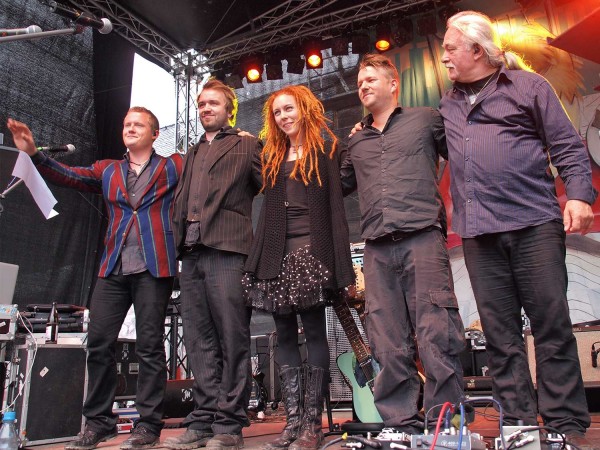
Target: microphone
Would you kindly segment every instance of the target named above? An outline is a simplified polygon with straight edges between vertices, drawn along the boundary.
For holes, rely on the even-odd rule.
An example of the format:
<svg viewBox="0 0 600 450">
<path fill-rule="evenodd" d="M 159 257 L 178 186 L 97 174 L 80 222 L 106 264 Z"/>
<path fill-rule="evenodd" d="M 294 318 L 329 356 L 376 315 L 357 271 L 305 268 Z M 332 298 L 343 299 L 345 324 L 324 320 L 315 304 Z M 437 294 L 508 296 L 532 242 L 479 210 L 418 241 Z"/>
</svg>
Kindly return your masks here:
<svg viewBox="0 0 600 450">
<path fill-rule="evenodd" d="M 73 20 L 75 24 L 83 26 L 89 26 L 98 30 L 102 34 L 107 34 L 111 32 L 113 28 L 113 26 L 109 19 L 105 18 L 100 19 L 91 14 L 74 9 L 62 4 L 60 4 L 55 1 L 50 1 L 49 4 L 52 11 L 66 18 Z"/>
<path fill-rule="evenodd" d="M 62 152 L 71 153 L 75 151 L 76 147 L 72 144 L 65 144 L 67 145 L 55 146 L 49 146 L 37 147 L 38 152 L 39 151 L 46 151 L 52 153 L 58 153 Z"/>
<path fill-rule="evenodd" d="M 14 36 L 28 34 L 40 33 L 43 30 L 39 26 L 35 25 L 31 25 L 26 28 L 4 29 L 0 29 L 0 37 Z"/>
</svg>

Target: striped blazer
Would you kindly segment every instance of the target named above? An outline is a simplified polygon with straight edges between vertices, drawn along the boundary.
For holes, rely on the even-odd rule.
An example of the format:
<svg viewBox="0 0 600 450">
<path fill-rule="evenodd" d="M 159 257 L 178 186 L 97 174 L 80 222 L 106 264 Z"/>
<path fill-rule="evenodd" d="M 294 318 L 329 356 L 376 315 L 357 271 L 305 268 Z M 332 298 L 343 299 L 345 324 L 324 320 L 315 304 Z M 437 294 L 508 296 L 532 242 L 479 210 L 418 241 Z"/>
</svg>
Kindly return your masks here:
<svg viewBox="0 0 600 450">
<path fill-rule="evenodd" d="M 140 240 L 140 246 L 149 272 L 155 277 L 166 277 L 175 276 L 177 272 L 175 243 L 170 220 L 172 212 L 175 190 L 181 174 L 183 158 L 178 154 L 165 158 L 153 153 L 150 164 L 150 178 L 137 207 L 133 208 L 128 201 L 127 186 L 127 160 L 101 160 L 94 163 L 89 167 L 71 167 L 58 162 L 39 152 L 32 159 L 45 180 L 53 184 L 86 192 L 101 193 L 105 202 L 109 221 L 104 241 L 105 246 L 100 265 L 98 277 L 107 278 L 113 271 L 128 233 L 133 226 L 137 227 Z"/>
</svg>

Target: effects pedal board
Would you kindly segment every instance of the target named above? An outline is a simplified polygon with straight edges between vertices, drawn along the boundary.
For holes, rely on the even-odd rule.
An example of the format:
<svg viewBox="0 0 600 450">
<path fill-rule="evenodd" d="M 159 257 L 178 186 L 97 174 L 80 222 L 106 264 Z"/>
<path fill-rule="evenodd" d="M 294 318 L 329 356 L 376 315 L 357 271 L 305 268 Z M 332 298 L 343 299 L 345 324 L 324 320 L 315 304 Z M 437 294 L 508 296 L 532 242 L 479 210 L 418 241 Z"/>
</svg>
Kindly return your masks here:
<svg viewBox="0 0 600 450">
<path fill-rule="evenodd" d="M 485 443 L 477 433 L 467 433 L 462 436 L 461 446 L 461 450 L 486 450 L 487 448 Z M 439 450 L 458 449 L 459 438 L 458 434 L 452 434 L 440 433 L 437 438 L 434 449 Z M 411 435 L 410 449 L 430 449 L 434 439 L 434 434 L 427 434 L 429 435 L 420 434 L 420 435 Z"/>
</svg>

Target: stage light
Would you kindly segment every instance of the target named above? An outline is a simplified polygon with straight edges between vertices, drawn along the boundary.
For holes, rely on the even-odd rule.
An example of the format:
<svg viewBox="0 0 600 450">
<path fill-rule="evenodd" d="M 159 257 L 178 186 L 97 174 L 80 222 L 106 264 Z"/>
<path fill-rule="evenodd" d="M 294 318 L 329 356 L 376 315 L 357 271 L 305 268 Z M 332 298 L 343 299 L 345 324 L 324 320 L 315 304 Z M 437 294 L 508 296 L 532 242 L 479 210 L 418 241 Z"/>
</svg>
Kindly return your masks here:
<svg viewBox="0 0 600 450">
<path fill-rule="evenodd" d="M 267 80 L 276 80 L 283 79 L 283 70 L 281 61 L 273 62 L 267 63 L 265 67 Z"/>
<path fill-rule="evenodd" d="M 238 74 L 240 73 L 233 73 L 231 74 L 226 76 L 225 79 L 224 83 L 234 89 L 240 89 L 244 87 L 242 80 L 242 77 Z"/>
<path fill-rule="evenodd" d="M 348 50 L 349 38 L 345 36 L 338 36 L 330 40 L 331 50 L 332 56 L 344 56 L 348 54 Z"/>
<path fill-rule="evenodd" d="M 361 33 L 359 34 L 353 34 L 351 38 L 352 50 L 352 54 L 364 54 L 370 51 L 370 39 L 368 35 L 369 34 Z"/>
<path fill-rule="evenodd" d="M 305 55 L 306 67 L 314 69 L 321 68 L 323 67 L 323 63 L 321 49 L 321 41 L 309 41 L 305 47 Z"/>
<path fill-rule="evenodd" d="M 286 58 L 287 62 L 287 73 L 292 74 L 296 74 L 300 75 L 303 74 L 305 66 L 305 61 L 299 56 L 290 56 Z"/>
<path fill-rule="evenodd" d="M 391 30 L 389 25 L 385 23 L 381 23 L 376 26 L 376 35 L 375 46 L 378 51 L 383 52 L 390 50 L 392 46 Z"/>
<path fill-rule="evenodd" d="M 249 84 L 250 83 L 257 83 L 262 81 L 263 66 L 263 62 L 257 57 L 250 57 L 244 61 L 242 65 L 244 74 Z"/>
<path fill-rule="evenodd" d="M 305 58 L 306 63 L 306 67 L 314 69 L 321 68 L 323 67 L 323 63 L 321 51 L 319 50 L 314 50 L 306 53 Z"/>
<path fill-rule="evenodd" d="M 413 24 L 411 18 L 407 18 L 398 21 L 396 32 L 392 34 L 394 41 L 399 48 L 413 41 Z"/>
</svg>

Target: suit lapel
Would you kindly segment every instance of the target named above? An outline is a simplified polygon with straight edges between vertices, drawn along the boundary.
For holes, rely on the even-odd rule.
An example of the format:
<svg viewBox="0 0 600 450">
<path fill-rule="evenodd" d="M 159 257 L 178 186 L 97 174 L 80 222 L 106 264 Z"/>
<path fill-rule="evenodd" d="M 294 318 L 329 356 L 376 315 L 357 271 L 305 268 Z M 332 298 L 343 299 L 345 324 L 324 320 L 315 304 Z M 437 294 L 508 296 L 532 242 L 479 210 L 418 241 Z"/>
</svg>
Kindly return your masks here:
<svg viewBox="0 0 600 450">
<path fill-rule="evenodd" d="M 228 138 L 229 136 L 222 138 L 213 140 L 211 146 L 207 160 L 207 167 L 209 171 L 220 158 L 221 158 L 229 151 L 238 143 L 240 139 L 238 136 L 234 136 L 234 138 Z"/>
<path fill-rule="evenodd" d="M 117 168 L 116 179 L 118 186 L 122 193 L 125 199 L 129 200 L 128 196 L 127 185 L 127 177 L 128 163 L 127 159 L 123 159 L 120 163 L 116 165 Z"/>
<path fill-rule="evenodd" d="M 145 196 L 152 187 L 153 187 L 161 173 L 165 165 L 167 160 L 157 155 L 154 155 L 151 161 L 150 168 L 151 173 L 147 184 L 142 192 L 142 196 Z"/>
</svg>

